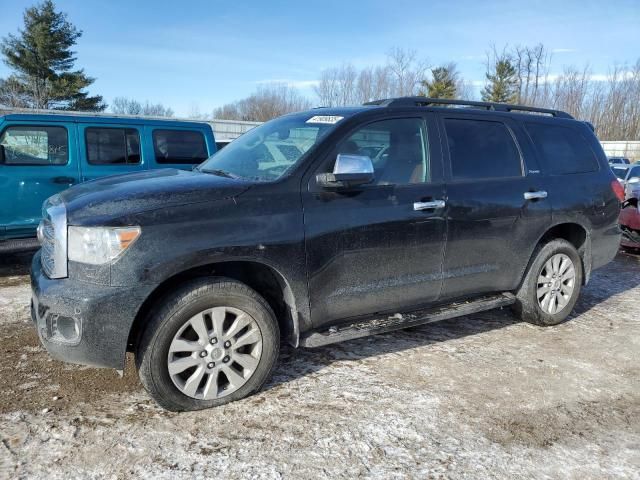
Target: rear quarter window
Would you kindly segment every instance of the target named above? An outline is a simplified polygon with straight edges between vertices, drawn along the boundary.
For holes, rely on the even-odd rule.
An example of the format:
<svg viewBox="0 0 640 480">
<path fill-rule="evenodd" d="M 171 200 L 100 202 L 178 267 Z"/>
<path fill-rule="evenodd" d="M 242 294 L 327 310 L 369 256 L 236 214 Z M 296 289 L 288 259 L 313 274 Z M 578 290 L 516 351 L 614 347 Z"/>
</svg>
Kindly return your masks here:
<svg viewBox="0 0 640 480">
<path fill-rule="evenodd" d="M 158 129 L 153 131 L 153 139 L 156 162 L 159 164 L 198 164 L 208 158 L 206 145 L 204 136 L 200 131 L 180 130 L 162 130 Z"/>
<path fill-rule="evenodd" d="M 553 125 L 538 123 L 526 123 L 525 127 L 534 144 L 536 149 L 547 172 L 556 175 L 584 173 L 597 171 L 599 167 L 597 159 L 586 138 L 577 130 L 573 128 L 559 125 Z"/>
</svg>

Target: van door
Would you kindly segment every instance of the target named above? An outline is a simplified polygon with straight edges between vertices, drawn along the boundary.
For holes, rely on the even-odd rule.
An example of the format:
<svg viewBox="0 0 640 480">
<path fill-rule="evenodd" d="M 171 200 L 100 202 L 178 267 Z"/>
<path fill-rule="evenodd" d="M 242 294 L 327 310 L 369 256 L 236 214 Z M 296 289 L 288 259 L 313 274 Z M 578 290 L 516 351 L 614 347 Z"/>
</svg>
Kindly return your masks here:
<svg viewBox="0 0 640 480">
<path fill-rule="evenodd" d="M 444 277 L 442 299 L 485 293 L 513 290 L 517 287 L 537 241 L 551 224 L 551 205 L 546 196 L 546 182 L 539 169 L 530 141 L 517 122 L 508 117 L 500 116 L 447 113 L 442 115 L 441 124 L 445 149 L 445 166 L 447 189 L 446 211 L 448 219 L 447 245 L 443 269 Z"/>
<path fill-rule="evenodd" d="M 52 122 L 43 123 L 35 122 L 12 122 L 2 126 L 0 133 L 0 143 L 4 148 L 5 158 L 0 167 L 0 230 L 5 229 L 4 238 L 23 238 L 35 236 L 37 227 L 40 221 L 43 202 L 49 197 L 79 182 L 79 168 L 77 156 L 75 128 L 74 123 Z"/>
<path fill-rule="evenodd" d="M 81 181 L 86 181 L 110 175 L 136 172 L 147 168 L 144 155 L 141 150 L 141 140 L 142 128 L 137 125 L 107 123 L 83 123 L 78 125 L 79 148 L 82 159 L 81 166 Z"/>
</svg>

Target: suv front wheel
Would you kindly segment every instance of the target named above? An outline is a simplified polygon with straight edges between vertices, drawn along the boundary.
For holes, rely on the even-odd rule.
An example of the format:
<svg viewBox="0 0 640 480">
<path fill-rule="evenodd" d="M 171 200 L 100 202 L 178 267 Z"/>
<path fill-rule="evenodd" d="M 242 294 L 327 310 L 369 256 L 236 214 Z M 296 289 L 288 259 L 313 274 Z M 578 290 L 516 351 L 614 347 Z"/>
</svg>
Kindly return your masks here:
<svg viewBox="0 0 640 480">
<path fill-rule="evenodd" d="M 545 326 L 556 325 L 564 321 L 572 311 L 579 295 L 583 279 L 582 263 L 578 253 L 573 245 L 564 239 L 555 239 L 538 248 L 533 261 L 530 265 L 521 286 L 516 295 L 515 309 L 522 320 L 535 324 Z"/>
<path fill-rule="evenodd" d="M 161 406 L 174 411 L 197 410 L 216 406 L 243 398 L 259 390 L 269 377 L 279 353 L 279 328 L 272 310 L 266 301 L 248 286 L 232 279 L 208 277 L 192 281 L 179 289 L 150 316 L 150 321 L 139 343 L 136 354 L 136 362 L 141 381 L 149 393 Z"/>
</svg>

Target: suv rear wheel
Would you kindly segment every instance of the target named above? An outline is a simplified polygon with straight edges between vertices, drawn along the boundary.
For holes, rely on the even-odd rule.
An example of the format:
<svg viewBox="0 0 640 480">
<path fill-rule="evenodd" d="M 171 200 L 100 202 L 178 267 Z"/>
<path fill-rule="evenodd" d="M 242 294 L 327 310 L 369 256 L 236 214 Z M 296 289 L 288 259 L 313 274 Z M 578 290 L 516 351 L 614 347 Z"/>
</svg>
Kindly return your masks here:
<svg viewBox="0 0 640 480">
<path fill-rule="evenodd" d="M 579 295 L 583 278 L 582 263 L 579 255 L 574 246 L 566 240 L 560 239 L 555 239 L 538 248 L 528 269 L 523 282 L 516 295 L 517 299 L 515 309 L 520 316 L 522 320 L 539 325 L 546 326 L 559 324 L 567 318 L 573 309 Z"/>
<path fill-rule="evenodd" d="M 216 406 L 245 397 L 259 390 L 269 377 L 277 358 L 279 349 L 279 330 L 274 314 L 265 300 L 253 290 L 240 282 L 224 278 L 203 278 L 191 282 L 180 289 L 153 314 L 137 348 L 136 361 L 141 381 L 149 393 L 161 406 L 174 411 L 195 410 Z"/>
</svg>

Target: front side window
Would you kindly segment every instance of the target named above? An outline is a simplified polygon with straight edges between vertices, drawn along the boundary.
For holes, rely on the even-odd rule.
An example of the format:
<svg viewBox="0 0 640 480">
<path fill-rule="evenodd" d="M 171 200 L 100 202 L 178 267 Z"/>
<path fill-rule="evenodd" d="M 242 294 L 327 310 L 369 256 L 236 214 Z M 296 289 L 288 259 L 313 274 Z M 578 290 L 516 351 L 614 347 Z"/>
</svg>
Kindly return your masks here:
<svg viewBox="0 0 640 480">
<path fill-rule="evenodd" d="M 369 124 L 357 130 L 340 143 L 337 148 L 337 153 L 367 156 L 371 158 L 374 168 L 375 179 L 374 184 L 379 185 L 401 185 L 421 183 L 428 181 L 430 177 L 428 152 L 427 147 L 427 135 L 424 122 L 421 118 L 409 118 L 407 119 L 393 119 L 380 121 Z"/>
<path fill-rule="evenodd" d="M 527 123 L 526 128 L 540 155 L 547 171 L 552 174 L 570 174 L 591 172 L 598 170 L 598 162 L 586 139 L 581 133 L 572 128 L 563 126 L 538 123 Z"/>
<path fill-rule="evenodd" d="M 66 165 L 68 161 L 68 136 L 66 128 L 62 127 L 42 126 L 21 126 L 9 126 L 0 137 L 0 144 L 5 148 L 5 165 Z"/>
<path fill-rule="evenodd" d="M 236 139 L 223 149 L 217 152 L 199 167 L 199 171 L 264 182 L 274 181 L 280 178 L 296 166 L 305 154 L 340 123 L 344 117 L 327 115 L 316 115 L 306 113 L 302 114 L 289 115 L 269 121 L 247 132 Z"/>
<path fill-rule="evenodd" d="M 140 154 L 140 140 L 138 130 L 129 128 L 96 128 L 92 127 L 85 130 L 85 137 L 88 163 L 96 165 L 110 165 L 139 164 L 141 159 Z"/>
<path fill-rule="evenodd" d="M 181 130 L 154 130 L 153 135 L 154 146 L 156 162 L 160 164 L 196 164 L 200 163 L 208 157 L 204 136 L 201 132 Z"/>
<path fill-rule="evenodd" d="M 522 176 L 522 163 L 518 149 L 507 127 L 502 122 L 480 120 L 448 118 L 444 120 L 450 157 L 452 176 L 454 180 L 466 180 L 488 178 L 502 178 Z"/>
</svg>

